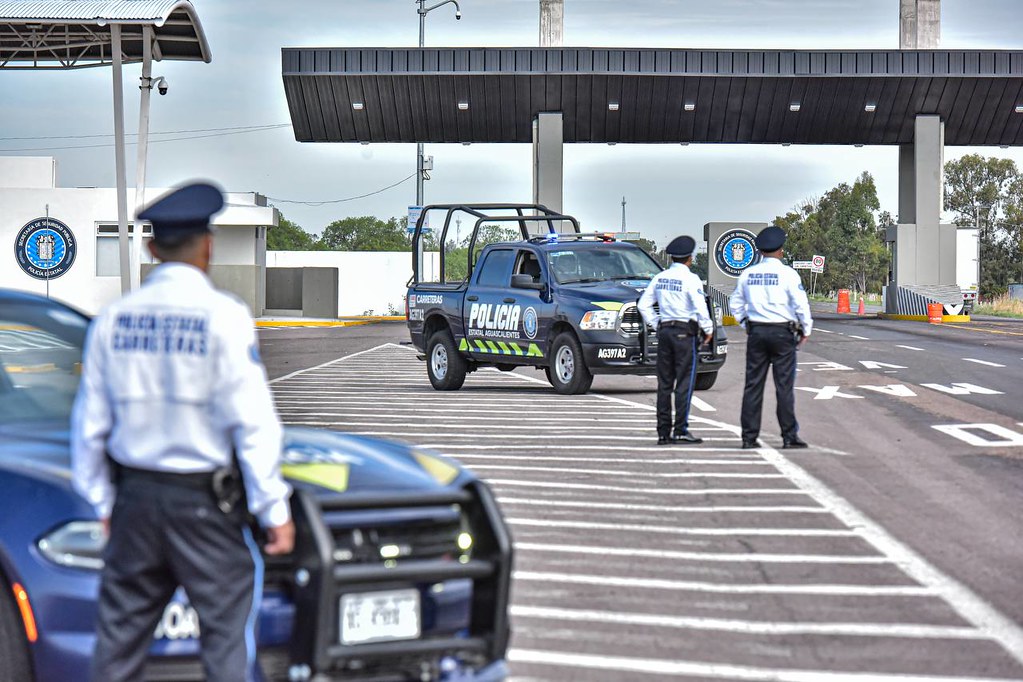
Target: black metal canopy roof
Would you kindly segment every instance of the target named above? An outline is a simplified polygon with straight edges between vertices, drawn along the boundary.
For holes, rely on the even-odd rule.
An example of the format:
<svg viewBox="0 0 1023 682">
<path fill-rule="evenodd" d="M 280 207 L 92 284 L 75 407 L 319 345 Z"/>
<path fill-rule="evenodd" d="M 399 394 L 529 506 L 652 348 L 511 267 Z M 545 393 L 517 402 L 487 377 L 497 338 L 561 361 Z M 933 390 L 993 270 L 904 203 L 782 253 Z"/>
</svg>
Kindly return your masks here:
<svg viewBox="0 0 1023 682">
<path fill-rule="evenodd" d="M 820 51 L 531 48 L 350 49 L 283 48 L 283 79 L 297 141 L 309 142 L 531 142 L 533 117 L 539 112 L 564 112 L 564 142 L 680 143 L 767 143 L 892 145 L 912 142 L 916 114 L 938 114 L 944 119 L 947 145 L 1023 145 L 1023 51 Z"/>
</svg>

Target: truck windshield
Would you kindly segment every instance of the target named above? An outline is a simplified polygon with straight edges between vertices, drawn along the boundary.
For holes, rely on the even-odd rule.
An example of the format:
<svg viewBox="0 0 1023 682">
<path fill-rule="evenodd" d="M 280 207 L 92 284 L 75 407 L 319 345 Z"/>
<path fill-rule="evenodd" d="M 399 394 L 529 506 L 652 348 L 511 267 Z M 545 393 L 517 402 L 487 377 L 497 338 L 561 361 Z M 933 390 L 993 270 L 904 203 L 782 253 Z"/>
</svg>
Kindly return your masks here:
<svg viewBox="0 0 1023 682">
<path fill-rule="evenodd" d="M 79 381 L 83 343 L 88 320 L 78 314 L 56 307 L 0 306 L 0 426 L 10 425 L 39 420 L 68 420 Z"/>
<path fill-rule="evenodd" d="M 617 280 L 648 280 L 662 270 L 655 261 L 645 252 L 638 248 L 569 248 L 547 252 L 550 268 L 557 282 L 563 284 Z"/>
</svg>

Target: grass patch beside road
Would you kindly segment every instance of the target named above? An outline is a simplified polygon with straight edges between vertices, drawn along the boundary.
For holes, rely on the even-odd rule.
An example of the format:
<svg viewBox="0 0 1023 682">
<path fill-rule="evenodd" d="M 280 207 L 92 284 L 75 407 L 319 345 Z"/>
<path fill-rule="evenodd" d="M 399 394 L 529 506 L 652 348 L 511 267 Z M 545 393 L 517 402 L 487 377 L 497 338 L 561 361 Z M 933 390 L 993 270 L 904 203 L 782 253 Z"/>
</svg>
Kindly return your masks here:
<svg viewBox="0 0 1023 682">
<path fill-rule="evenodd" d="M 998 297 L 989 302 L 984 303 L 976 306 L 973 312 L 977 315 L 986 315 L 1013 318 L 1023 318 L 1023 300 L 1011 298 L 1006 294 Z"/>
</svg>

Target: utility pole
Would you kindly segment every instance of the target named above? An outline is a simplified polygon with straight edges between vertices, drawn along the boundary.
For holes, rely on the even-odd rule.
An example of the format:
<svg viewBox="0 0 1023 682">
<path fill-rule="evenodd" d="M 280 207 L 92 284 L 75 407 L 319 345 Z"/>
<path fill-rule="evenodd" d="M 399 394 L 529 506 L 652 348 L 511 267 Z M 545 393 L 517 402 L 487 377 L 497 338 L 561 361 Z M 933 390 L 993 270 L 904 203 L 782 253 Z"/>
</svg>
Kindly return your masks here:
<svg viewBox="0 0 1023 682">
<path fill-rule="evenodd" d="M 455 0 L 443 0 L 429 7 L 425 7 L 425 0 L 416 0 L 419 6 L 417 12 L 419 16 L 419 47 L 423 48 L 425 44 L 425 20 L 428 13 L 446 4 L 453 3 L 456 9 L 455 16 L 456 20 L 461 20 L 460 4 Z M 424 145 L 421 141 L 417 146 L 416 198 L 416 206 L 424 207 L 424 184 L 426 167 L 424 153 Z"/>
<path fill-rule="evenodd" d="M 621 202 L 622 208 L 622 212 L 621 227 L 620 232 L 626 232 L 626 198 L 624 195 Z"/>
</svg>

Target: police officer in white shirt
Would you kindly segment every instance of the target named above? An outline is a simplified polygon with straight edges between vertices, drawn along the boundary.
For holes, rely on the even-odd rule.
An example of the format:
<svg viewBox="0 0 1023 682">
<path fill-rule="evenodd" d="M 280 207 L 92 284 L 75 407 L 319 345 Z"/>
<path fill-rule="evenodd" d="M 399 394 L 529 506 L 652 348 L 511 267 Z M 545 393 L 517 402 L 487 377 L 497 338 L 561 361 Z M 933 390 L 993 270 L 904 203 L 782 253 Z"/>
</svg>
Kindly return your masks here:
<svg viewBox="0 0 1023 682">
<path fill-rule="evenodd" d="M 710 343 L 714 327 L 708 309 L 701 279 L 689 269 L 696 244 L 694 238 L 683 236 L 673 240 L 666 249 L 674 264 L 654 277 L 639 299 L 638 307 L 645 322 L 657 330 L 658 347 L 657 356 L 657 428 L 659 445 L 678 443 L 700 444 L 703 440 L 688 433 L 688 418 L 698 359 L 698 350 L 701 340 Z M 672 394 L 674 393 L 675 413 L 672 421 Z M 660 311 L 654 307 L 655 301 Z"/>
<path fill-rule="evenodd" d="M 265 531 L 267 554 L 289 554 L 295 539 L 289 504 L 290 489 L 279 473 L 282 434 L 259 355 L 252 317 L 242 301 L 214 289 L 207 273 L 212 250 L 211 216 L 224 206 L 222 192 L 209 184 L 194 184 L 176 191 L 146 208 L 137 218 L 153 223 L 152 255 L 162 261 L 139 290 L 108 306 L 92 323 L 86 345 L 81 382 L 73 413 L 72 432 L 73 485 L 94 507 L 109 529 L 98 609 L 97 643 L 92 670 L 93 682 L 140 681 L 157 622 L 179 584 L 200 617 L 202 667 L 209 682 L 249 682 L 256 678 L 255 624 L 262 587 L 262 559 L 247 522 L 245 504 Z"/>
<path fill-rule="evenodd" d="M 797 367 L 796 352 L 811 334 L 813 322 L 807 297 L 799 275 L 781 261 L 786 234 L 780 227 L 772 225 L 762 230 L 756 239 L 756 245 L 762 256 L 762 262 L 743 271 L 729 302 L 732 314 L 747 329 L 746 376 L 741 413 L 742 448 L 756 448 L 761 426 L 763 395 L 768 369 L 772 367 L 777 400 L 777 415 L 783 439 L 783 448 L 805 448 L 809 446 L 798 437 L 798 424 L 795 416 L 794 385 Z"/>
</svg>

